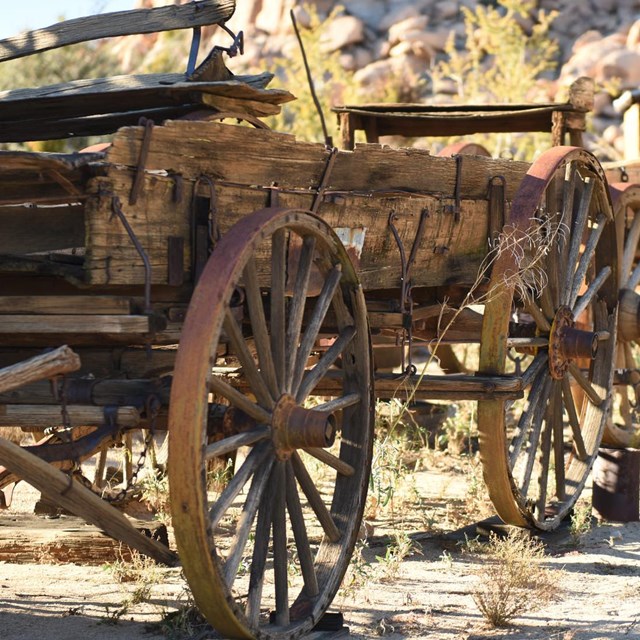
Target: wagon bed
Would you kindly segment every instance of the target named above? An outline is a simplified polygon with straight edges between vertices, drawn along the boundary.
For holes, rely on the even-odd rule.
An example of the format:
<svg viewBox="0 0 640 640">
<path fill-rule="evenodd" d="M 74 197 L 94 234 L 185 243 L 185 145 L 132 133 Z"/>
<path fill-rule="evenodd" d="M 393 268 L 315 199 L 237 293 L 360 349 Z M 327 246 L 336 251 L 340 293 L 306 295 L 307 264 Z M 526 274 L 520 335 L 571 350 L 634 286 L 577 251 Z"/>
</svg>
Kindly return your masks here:
<svg viewBox="0 0 640 640">
<path fill-rule="evenodd" d="M 632 401 L 625 388 L 634 375 L 626 358 L 616 376 L 623 393 L 614 392 L 615 357 L 628 354 L 637 336 L 637 244 L 640 231 L 635 187 L 610 193 L 602 166 L 580 147 L 553 147 L 532 164 L 473 155 L 435 156 L 426 151 L 369 144 L 341 151 L 268 130 L 252 110 L 259 103 L 275 108 L 290 95 L 234 79 L 215 80 L 205 87 L 185 76 L 184 82 L 115 92 L 127 109 L 118 113 L 110 100 L 94 131 L 120 126 L 103 150 L 65 154 L 0 152 L 0 367 L 11 367 L 52 347 L 67 344 L 80 356 L 79 368 L 49 382 L 36 379 L 0 394 L 0 426 L 18 426 L 44 437 L 35 446 L 19 447 L 0 438 L 0 490 L 23 478 L 116 537 L 166 562 L 176 562 L 174 553 L 137 533 L 122 515 L 95 493 L 105 491 L 100 476 L 90 489 L 72 480 L 72 469 L 95 455 L 100 469 L 109 447 L 143 429 L 146 455 L 156 434 L 169 431 L 169 474 L 173 521 L 180 559 L 199 608 L 222 633 L 229 637 L 295 638 L 315 627 L 332 601 L 347 567 L 360 528 L 371 464 L 374 398 L 476 400 L 484 478 L 498 514 L 508 523 L 551 530 L 569 513 L 585 483 L 606 426 L 630 434 Z M 43 120 L 41 129 L 92 126 L 102 88 L 91 82 L 30 95 L 44 110 L 50 95 L 64 107 L 62 120 Z M 0 100 L 0 122 L 14 123 L 16 140 L 28 135 L 17 119 L 27 94 L 13 93 Z M 395 371 L 383 368 L 380 353 L 393 351 L 397 359 Z M 174 99 L 183 119 L 164 120 Z M 466 366 L 455 357 L 462 347 L 474 355 Z M 128 469 L 127 492 L 142 467 Z M 295 556 L 299 571 L 287 572 Z"/>
</svg>

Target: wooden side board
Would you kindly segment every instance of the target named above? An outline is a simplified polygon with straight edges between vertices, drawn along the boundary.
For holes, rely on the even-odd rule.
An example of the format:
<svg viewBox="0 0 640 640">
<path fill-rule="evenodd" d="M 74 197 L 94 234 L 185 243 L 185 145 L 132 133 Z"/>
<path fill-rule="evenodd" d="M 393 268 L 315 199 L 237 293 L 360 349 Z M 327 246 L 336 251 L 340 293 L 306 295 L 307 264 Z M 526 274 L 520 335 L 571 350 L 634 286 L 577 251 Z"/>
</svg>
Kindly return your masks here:
<svg viewBox="0 0 640 640">
<path fill-rule="evenodd" d="M 238 220 L 274 202 L 270 186 L 276 184 L 278 206 L 310 210 L 326 170 L 331 152 L 321 144 L 298 142 L 290 135 L 214 123 L 169 122 L 151 134 L 140 195 L 134 207 L 125 202 L 135 179 L 143 135 L 141 127 L 123 128 L 116 136 L 108 153 L 109 170 L 106 177 L 94 180 L 89 191 L 94 195 L 87 204 L 86 236 L 87 244 L 86 269 L 87 281 L 94 286 L 144 282 L 143 264 L 120 221 L 113 214 L 113 195 L 122 197 L 123 210 L 149 257 L 152 268 L 152 283 L 167 283 L 167 265 L 170 237 L 183 238 L 182 264 L 186 279 L 191 278 L 194 184 L 199 181 L 197 196 L 210 199 L 213 187 L 215 224 L 222 234 Z M 338 151 L 318 213 L 330 226 L 365 235 L 358 262 L 365 289 L 399 287 L 401 272 L 400 250 L 388 222 L 391 216 L 407 256 L 413 246 L 421 216 L 428 217 L 413 269 L 414 284 L 425 286 L 472 283 L 488 248 L 489 219 L 488 184 L 495 175 L 505 180 L 506 208 L 529 165 L 525 163 L 467 156 L 462 163 L 454 159 L 431 156 L 427 151 L 415 149 L 393 149 L 367 144 L 352 151 Z"/>
</svg>

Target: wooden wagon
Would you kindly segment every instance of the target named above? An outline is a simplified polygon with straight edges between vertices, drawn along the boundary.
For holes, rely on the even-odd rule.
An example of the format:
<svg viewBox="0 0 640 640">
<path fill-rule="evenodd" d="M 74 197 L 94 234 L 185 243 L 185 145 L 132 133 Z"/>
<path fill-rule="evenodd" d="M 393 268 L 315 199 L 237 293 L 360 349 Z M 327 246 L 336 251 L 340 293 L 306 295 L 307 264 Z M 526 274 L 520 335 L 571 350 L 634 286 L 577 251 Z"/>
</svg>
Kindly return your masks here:
<svg viewBox="0 0 640 640">
<path fill-rule="evenodd" d="M 638 220 L 629 215 L 628 199 L 612 201 L 603 170 L 594 156 L 579 147 L 553 147 L 532 164 L 468 155 L 462 161 L 421 150 L 365 145 L 342 151 L 267 130 L 256 117 L 275 110 L 290 94 L 265 88 L 264 77 L 220 79 L 219 50 L 209 57 L 214 76 L 188 74 L 90 82 L 0 94 L 0 136 L 6 141 L 114 132 L 106 150 L 68 154 L 0 152 L 0 368 L 0 427 L 18 426 L 43 436 L 37 445 L 22 447 L 0 438 L 1 488 L 21 478 L 113 536 L 167 563 L 178 561 L 173 551 L 137 532 L 120 512 L 96 494 L 101 477 L 91 489 L 73 481 L 73 468 L 136 430 L 152 436 L 168 430 L 171 511 L 180 561 L 199 608 L 225 637 L 295 638 L 314 628 L 329 607 L 347 568 L 360 529 L 371 465 L 375 397 L 477 400 L 480 449 L 488 492 L 502 520 L 513 525 L 552 529 L 571 511 L 586 480 L 608 421 L 629 432 L 622 418 L 629 400 L 615 401 L 613 382 L 629 383 L 633 370 L 614 370 L 618 334 L 627 350 L 636 338 Z M 234 4 L 219 0 L 126 14 L 108 24 L 98 19 L 92 36 L 127 33 L 225 22 Z M 416 346 L 427 347 L 434 359 L 456 345 L 476 345 L 477 361 L 468 372 L 427 373 L 413 361 Z M 398 345 L 403 362 L 398 374 L 374 369 L 376 347 Z M 21 40 L 0 42 L 4 59 L 46 47 L 39 32 Z M 41 356 L 43 348 L 70 346 L 81 362 L 66 361 L 67 351 Z M 62 45 L 74 21 L 50 28 Z M 628 318 L 619 332 L 619 298 Z M 230 115 L 254 126 L 226 124 Z M 25 383 L 31 371 L 45 380 Z"/>
</svg>

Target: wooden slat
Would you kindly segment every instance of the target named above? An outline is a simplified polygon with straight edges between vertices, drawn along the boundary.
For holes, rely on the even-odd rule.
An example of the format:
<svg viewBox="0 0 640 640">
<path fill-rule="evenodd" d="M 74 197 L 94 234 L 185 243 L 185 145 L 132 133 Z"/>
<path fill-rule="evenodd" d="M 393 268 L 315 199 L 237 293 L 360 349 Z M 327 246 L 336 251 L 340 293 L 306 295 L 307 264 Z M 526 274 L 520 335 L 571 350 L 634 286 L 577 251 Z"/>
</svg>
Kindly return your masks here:
<svg viewBox="0 0 640 640">
<path fill-rule="evenodd" d="M 0 426 L 7 427 L 24 425 L 32 428 L 37 427 L 45 428 L 55 426 L 63 426 L 64 422 L 60 405 L 44 405 L 9 404 L 0 406 Z M 70 423 L 74 426 L 98 426 L 105 423 L 104 407 L 99 407 L 79 405 L 67 405 L 67 411 Z M 138 410 L 131 406 L 119 406 L 117 410 L 117 424 L 122 427 L 132 428 L 140 425 L 140 415 Z"/>
<path fill-rule="evenodd" d="M 77 371 L 81 365 L 79 357 L 68 346 L 62 346 L 55 350 L 29 359 L 25 361 L 0 369 L 0 392 L 5 393 L 23 385 L 54 376 Z"/>
<path fill-rule="evenodd" d="M 231 17 L 235 9 L 235 0 L 203 0 L 199 2 L 191 2 L 181 6 L 171 5 L 164 7 L 115 12 L 64 21 L 45 28 L 23 33 L 0 41 L 0 61 L 18 58 L 72 44 L 103 38 L 156 32 L 222 23 Z"/>
<path fill-rule="evenodd" d="M 80 205 L 69 205 L 48 207 L 22 206 L 0 206 L 0 229 L 2 234 L 1 251 L 8 254 L 20 254 L 52 252 L 67 249 L 84 247 L 85 236 L 84 217 L 84 208 Z"/>
<path fill-rule="evenodd" d="M 270 73 L 253 76 L 243 76 L 226 81 L 208 82 L 187 82 L 185 74 L 138 74 L 114 76 L 105 78 L 83 79 L 37 88 L 17 89 L 0 92 L 0 121 L 8 125 L 15 120 L 18 124 L 27 112 L 30 120 L 45 118 L 50 121 L 88 115 L 97 115 L 160 107 L 176 107 L 182 104 L 198 104 L 200 100 L 194 100 L 194 95 L 209 95 L 263 102 L 277 105 L 294 99 L 293 95 L 283 89 L 265 89 L 264 85 L 273 77 Z"/>
<path fill-rule="evenodd" d="M 100 295 L 92 296 L 76 296 L 54 295 L 52 296 L 0 296 L 0 316 L 22 314 L 37 314 L 68 315 L 72 312 L 73 316 L 92 315 L 128 315 L 131 311 L 130 298 Z M 93 322 L 93 319 L 89 320 L 83 322 Z"/>
<path fill-rule="evenodd" d="M 149 317 L 140 315 L 97 315 L 93 316 L 81 315 L 3 315 L 0 324 L 0 334 L 71 334 L 103 334 L 136 333 L 141 334 L 149 332 L 150 328 Z"/>
</svg>

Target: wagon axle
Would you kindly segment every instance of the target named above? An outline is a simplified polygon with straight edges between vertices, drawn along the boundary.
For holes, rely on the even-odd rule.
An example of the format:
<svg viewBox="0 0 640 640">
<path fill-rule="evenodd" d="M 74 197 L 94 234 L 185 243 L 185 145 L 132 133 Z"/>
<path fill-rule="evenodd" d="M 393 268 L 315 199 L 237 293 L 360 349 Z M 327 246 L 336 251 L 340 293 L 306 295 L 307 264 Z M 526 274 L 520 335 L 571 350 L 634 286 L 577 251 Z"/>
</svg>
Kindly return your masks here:
<svg viewBox="0 0 640 640">
<path fill-rule="evenodd" d="M 573 314 L 569 307 L 561 306 L 556 313 L 549 337 L 549 369 L 552 377 L 557 380 L 562 379 L 567 371 L 572 360 L 582 358 L 595 359 L 598 347 L 598 333 L 576 329 Z"/>
</svg>

